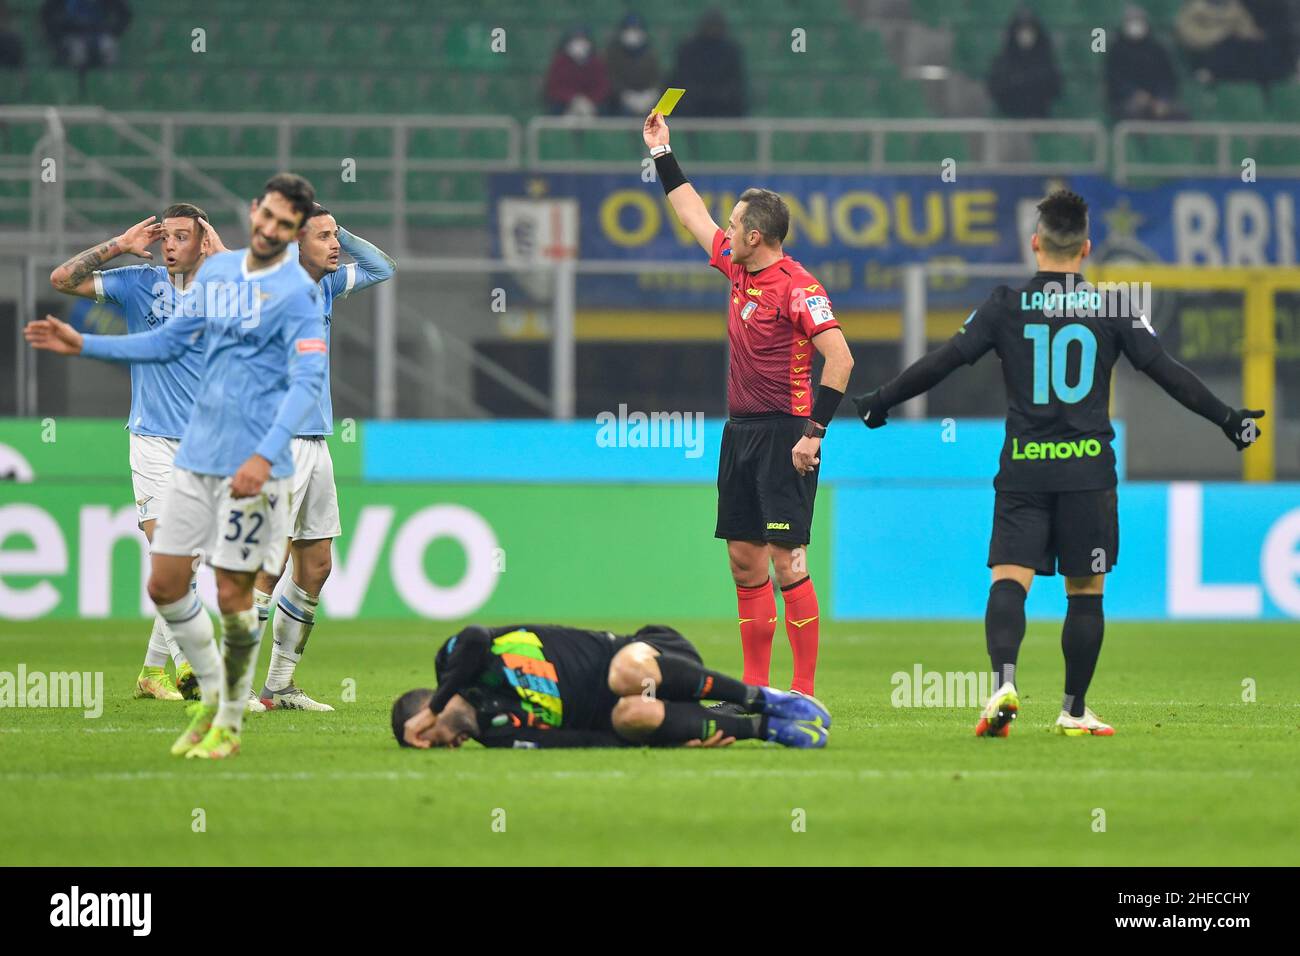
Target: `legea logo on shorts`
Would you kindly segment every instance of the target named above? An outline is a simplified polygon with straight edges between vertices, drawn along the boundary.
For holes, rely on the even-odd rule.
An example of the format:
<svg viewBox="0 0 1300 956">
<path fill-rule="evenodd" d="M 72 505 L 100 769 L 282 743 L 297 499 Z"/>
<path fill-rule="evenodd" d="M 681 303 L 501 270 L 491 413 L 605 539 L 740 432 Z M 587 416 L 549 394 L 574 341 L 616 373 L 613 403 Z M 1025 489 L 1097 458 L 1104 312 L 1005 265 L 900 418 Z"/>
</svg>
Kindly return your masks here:
<svg viewBox="0 0 1300 956">
<path fill-rule="evenodd" d="M 1018 438 L 1012 437 L 1011 459 L 1016 460 L 1056 460 L 1076 458 L 1094 458 L 1100 456 L 1102 452 L 1101 442 L 1094 438 L 1070 441 L 1046 442 L 1030 441 L 1021 446 Z"/>
<path fill-rule="evenodd" d="M 767 530 L 783 530 L 788 531 L 790 530 L 790 526 L 789 522 L 767 522 Z"/>
</svg>

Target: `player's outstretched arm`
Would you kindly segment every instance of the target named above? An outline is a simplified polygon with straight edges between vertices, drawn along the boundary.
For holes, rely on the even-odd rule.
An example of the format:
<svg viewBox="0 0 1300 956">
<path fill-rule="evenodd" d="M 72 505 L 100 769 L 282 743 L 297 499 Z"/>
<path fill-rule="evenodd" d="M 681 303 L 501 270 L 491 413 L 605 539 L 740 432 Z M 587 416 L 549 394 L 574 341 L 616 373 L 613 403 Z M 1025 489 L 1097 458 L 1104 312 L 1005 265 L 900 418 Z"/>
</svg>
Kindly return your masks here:
<svg viewBox="0 0 1300 956">
<path fill-rule="evenodd" d="M 149 246 L 163 237 L 163 227 L 153 215 L 131 227 L 123 233 L 104 242 L 78 253 L 54 269 L 50 275 L 51 286 L 61 293 L 94 299 L 97 295 L 93 274 L 116 257 L 130 253 L 144 259 L 151 259 L 152 255 L 147 250 Z"/>
<path fill-rule="evenodd" d="M 952 340 L 916 361 L 886 385 L 853 399 L 858 415 L 869 428 L 879 428 L 886 424 L 889 409 L 929 390 L 966 362 L 966 358 Z"/>
<path fill-rule="evenodd" d="M 1256 420 L 1265 416 L 1265 410 L 1233 409 L 1219 399 L 1192 371 L 1162 350 L 1141 370 L 1183 406 L 1217 425 L 1240 452 L 1255 442 L 1261 433 Z"/>
<path fill-rule="evenodd" d="M 121 335 L 105 335 L 83 334 L 50 314 L 45 319 L 32 321 L 24 329 L 25 338 L 33 347 L 66 355 L 78 355 L 112 361 L 135 363 L 163 363 L 181 356 L 198 335 L 202 333 L 204 320 L 199 316 L 177 315 L 160 328 L 149 332 Z"/>
<path fill-rule="evenodd" d="M 713 241 L 719 227 L 709 213 L 707 207 L 682 172 L 669 144 L 669 130 L 664 118 L 659 112 L 652 112 L 647 118 L 643 127 L 643 138 L 654 159 L 658 176 L 678 220 L 706 251 L 712 252 Z"/>
<path fill-rule="evenodd" d="M 353 280 L 350 286 L 341 294 L 346 295 L 385 281 L 396 273 L 396 263 L 394 259 L 374 244 L 348 231 L 341 226 L 338 229 L 338 240 L 343 251 L 353 258 L 354 262 L 345 268 L 352 271 Z"/>
</svg>

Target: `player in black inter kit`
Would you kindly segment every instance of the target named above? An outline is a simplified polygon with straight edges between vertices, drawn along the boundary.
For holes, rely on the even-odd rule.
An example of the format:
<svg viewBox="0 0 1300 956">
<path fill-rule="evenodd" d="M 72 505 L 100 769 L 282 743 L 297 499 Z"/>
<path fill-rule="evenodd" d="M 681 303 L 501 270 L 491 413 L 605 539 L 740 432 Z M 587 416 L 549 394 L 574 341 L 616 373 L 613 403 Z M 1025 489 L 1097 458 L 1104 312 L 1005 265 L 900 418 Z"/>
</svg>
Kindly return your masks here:
<svg viewBox="0 0 1300 956">
<path fill-rule="evenodd" d="M 883 426 L 890 408 L 930 389 L 963 364 L 973 364 L 992 349 L 1001 361 L 1008 402 L 1005 439 L 997 478 L 992 535 L 988 560 L 993 573 L 985 620 L 987 646 L 997 687 L 981 716 L 976 734 L 1006 737 L 1020 706 L 1015 687 L 1016 657 L 1025 632 L 1025 600 L 1034 575 L 1063 574 L 1068 605 L 1061 638 L 1065 662 L 1065 693 L 1055 732 L 1072 736 L 1113 734 L 1084 703 L 1103 641 L 1103 577 L 1117 564 L 1119 543 L 1115 464 L 1109 408 L 1111 370 L 1121 354 L 1184 406 L 1219 426 L 1240 452 L 1257 439 L 1263 410 L 1230 409 L 1193 374 L 1164 351 L 1145 316 L 1118 315 L 1080 275 L 1081 262 L 1089 253 L 1087 204 L 1079 195 L 1059 190 L 1038 204 L 1039 218 L 1031 242 L 1040 270 L 1021 289 L 999 286 L 945 345 L 923 357 L 883 387 L 854 399 L 859 415 L 870 429 Z"/>
<path fill-rule="evenodd" d="M 705 667 L 695 647 L 675 629 L 651 624 L 631 635 L 550 625 L 516 625 L 505 627 L 468 626 L 445 642 L 435 657 L 438 690 L 418 689 L 403 694 L 392 706 L 392 730 L 400 746 L 455 748 L 472 738 L 489 747 L 531 748 L 699 745 L 726 745 L 737 739 L 759 739 L 799 748 L 821 748 L 827 743 L 831 715 L 810 696 L 746 684 Z M 700 705 L 703 699 L 734 703 L 742 713 L 721 712 Z"/>
</svg>

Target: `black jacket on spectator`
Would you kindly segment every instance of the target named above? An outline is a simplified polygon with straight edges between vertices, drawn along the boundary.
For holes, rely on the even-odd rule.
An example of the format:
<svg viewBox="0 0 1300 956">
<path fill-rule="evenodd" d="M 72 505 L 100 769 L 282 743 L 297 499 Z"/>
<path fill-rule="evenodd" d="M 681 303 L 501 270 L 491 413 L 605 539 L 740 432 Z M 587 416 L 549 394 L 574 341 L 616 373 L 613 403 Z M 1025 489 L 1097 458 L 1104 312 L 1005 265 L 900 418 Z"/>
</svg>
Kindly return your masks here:
<svg viewBox="0 0 1300 956">
<path fill-rule="evenodd" d="M 741 47 L 725 35 L 725 22 L 719 13 L 711 12 L 702 16 L 697 33 L 685 40 L 677 49 L 675 70 L 667 85 L 686 89 L 687 93 L 674 115 L 701 117 L 728 117 L 743 116 L 747 110 L 745 88 L 744 63 Z"/>
<path fill-rule="evenodd" d="M 1051 106 L 1061 91 L 1061 77 L 1050 39 L 1038 18 L 1028 11 L 1020 11 L 1007 25 L 1003 47 L 991 66 L 987 82 L 989 92 L 1001 115 L 1014 118 L 1042 118 L 1050 115 Z M 1026 36 L 1032 31 L 1033 37 L 1026 47 L 1020 39 L 1022 30 Z"/>
<path fill-rule="evenodd" d="M 1142 91 L 1157 99 L 1174 101 L 1178 95 L 1179 82 L 1172 58 L 1163 46 L 1148 33 L 1142 40 L 1131 40 L 1118 30 L 1118 37 L 1105 55 L 1105 74 L 1108 102 L 1112 114 L 1121 115 L 1133 94 Z"/>
</svg>

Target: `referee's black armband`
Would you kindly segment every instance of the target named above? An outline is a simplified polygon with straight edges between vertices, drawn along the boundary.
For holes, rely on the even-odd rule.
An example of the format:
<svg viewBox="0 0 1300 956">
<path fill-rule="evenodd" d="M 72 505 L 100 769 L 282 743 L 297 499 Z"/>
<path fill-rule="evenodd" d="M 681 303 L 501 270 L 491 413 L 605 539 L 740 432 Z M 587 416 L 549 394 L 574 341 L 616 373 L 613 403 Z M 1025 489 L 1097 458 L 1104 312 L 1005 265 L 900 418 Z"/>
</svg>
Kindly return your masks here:
<svg viewBox="0 0 1300 956">
<path fill-rule="evenodd" d="M 672 152 L 667 152 L 654 159 L 656 170 L 666 195 L 680 186 L 688 182 Z"/>
<path fill-rule="evenodd" d="M 819 386 L 811 416 L 813 421 L 824 426 L 829 425 L 844 395 L 845 394 L 824 384 Z"/>
</svg>

